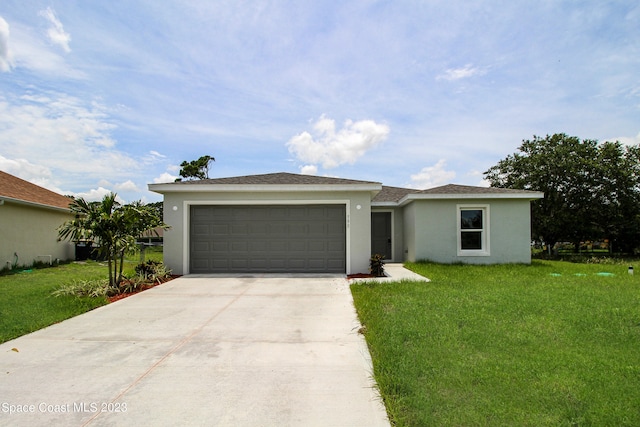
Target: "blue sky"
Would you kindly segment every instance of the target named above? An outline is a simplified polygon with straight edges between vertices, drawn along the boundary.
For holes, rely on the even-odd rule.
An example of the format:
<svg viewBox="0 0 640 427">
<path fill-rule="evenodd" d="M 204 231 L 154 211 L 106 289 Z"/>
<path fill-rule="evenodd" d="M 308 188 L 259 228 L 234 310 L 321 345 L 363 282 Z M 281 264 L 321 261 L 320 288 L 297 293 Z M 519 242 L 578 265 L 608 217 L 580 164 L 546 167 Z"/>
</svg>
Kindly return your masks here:
<svg viewBox="0 0 640 427">
<path fill-rule="evenodd" d="M 147 183 L 174 181 L 183 160 L 193 160 L 205 154 L 215 156 L 210 178 L 284 171 L 378 181 L 388 185 L 424 188 L 451 183 L 483 186 L 482 172 L 516 150 L 523 139 L 561 132 L 587 139 L 618 140 L 627 144 L 640 144 L 640 4 L 636 1 L 348 1 L 160 1 L 2 0 L 0 7 L 0 169 L 58 192 L 95 199 L 112 190 L 124 201 L 158 201 L 162 196 L 147 191 Z"/>
</svg>

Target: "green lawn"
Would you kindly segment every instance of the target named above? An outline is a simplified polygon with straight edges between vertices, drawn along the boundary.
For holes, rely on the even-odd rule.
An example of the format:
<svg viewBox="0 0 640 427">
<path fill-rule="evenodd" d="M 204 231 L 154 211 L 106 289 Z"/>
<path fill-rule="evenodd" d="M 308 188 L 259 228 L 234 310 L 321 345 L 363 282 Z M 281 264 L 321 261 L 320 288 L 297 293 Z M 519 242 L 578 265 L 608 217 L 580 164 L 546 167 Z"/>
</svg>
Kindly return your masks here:
<svg viewBox="0 0 640 427">
<path fill-rule="evenodd" d="M 393 424 L 401 426 L 640 426 L 640 269 L 634 277 L 627 273 L 627 265 L 599 265 L 544 261 L 534 261 L 532 265 L 474 266 L 465 265 L 411 264 L 407 267 L 430 278 L 430 283 L 401 282 L 351 285 L 355 303 L 373 359 L 374 374 Z"/>
<path fill-rule="evenodd" d="M 50 294 L 62 284 L 78 280 L 87 280 L 107 277 L 108 271 L 106 267 L 95 262 L 89 262 L 85 264 L 64 264 L 56 267 L 28 270 L 23 270 L 19 273 L 0 276 L 0 342 L 4 342 L 85 312 L 99 306 L 107 303 L 106 298 L 77 298 L 72 296 L 54 297 Z"/>
<path fill-rule="evenodd" d="M 82 280 L 103 279 L 108 277 L 108 270 L 105 264 L 92 261 L 84 263 L 71 263 L 49 268 L 29 269 L 21 269 L 16 273 L 0 275 L 0 343 L 37 330 L 85 312 L 107 303 L 106 298 L 79 298 L 72 296 L 63 296 L 55 297 L 50 294 L 62 285 Z M 151 248 L 146 251 L 145 259 L 162 260 L 162 248 Z M 125 272 L 129 275 L 133 274 L 133 268 L 140 260 L 140 256 L 136 255 L 128 258 Z"/>
</svg>

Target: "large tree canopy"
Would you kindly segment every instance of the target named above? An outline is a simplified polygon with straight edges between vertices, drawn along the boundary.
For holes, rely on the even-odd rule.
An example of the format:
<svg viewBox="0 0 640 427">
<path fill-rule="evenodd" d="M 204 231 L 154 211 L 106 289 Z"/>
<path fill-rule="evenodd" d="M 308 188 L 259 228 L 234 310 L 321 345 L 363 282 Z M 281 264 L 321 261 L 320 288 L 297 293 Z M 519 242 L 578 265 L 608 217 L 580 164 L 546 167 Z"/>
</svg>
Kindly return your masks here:
<svg viewBox="0 0 640 427">
<path fill-rule="evenodd" d="M 179 173 L 182 178 L 177 178 L 176 181 L 182 181 L 183 178 L 188 180 L 195 179 L 208 179 L 208 172 L 211 162 L 216 160 L 213 156 L 205 155 L 196 160 L 190 162 L 184 161 L 180 164 L 181 168 Z"/>
<path fill-rule="evenodd" d="M 511 188 L 540 191 L 544 192 L 545 198 L 532 204 L 532 227 L 535 238 L 541 237 L 547 242 L 569 241 L 577 244 L 581 241 L 606 237 L 616 244 L 618 250 L 629 251 L 637 246 L 640 233 L 640 148 L 636 146 L 625 146 L 618 142 L 599 143 L 595 140 L 584 140 L 564 134 L 556 134 L 543 138 L 536 136 L 531 140 L 524 140 L 517 153 L 508 156 L 483 174 L 493 187 Z"/>
</svg>

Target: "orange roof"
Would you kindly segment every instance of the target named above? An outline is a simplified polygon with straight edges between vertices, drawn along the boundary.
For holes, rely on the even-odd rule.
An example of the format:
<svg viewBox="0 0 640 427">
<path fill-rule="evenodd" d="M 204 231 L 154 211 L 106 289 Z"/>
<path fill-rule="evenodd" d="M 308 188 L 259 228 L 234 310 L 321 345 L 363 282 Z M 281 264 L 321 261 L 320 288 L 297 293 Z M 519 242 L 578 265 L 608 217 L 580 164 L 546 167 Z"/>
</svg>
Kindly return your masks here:
<svg viewBox="0 0 640 427">
<path fill-rule="evenodd" d="M 68 209 L 72 200 L 68 197 L 56 193 L 4 172 L 0 170 L 0 198 L 8 198 L 25 202 L 48 206 L 58 208 Z"/>
</svg>

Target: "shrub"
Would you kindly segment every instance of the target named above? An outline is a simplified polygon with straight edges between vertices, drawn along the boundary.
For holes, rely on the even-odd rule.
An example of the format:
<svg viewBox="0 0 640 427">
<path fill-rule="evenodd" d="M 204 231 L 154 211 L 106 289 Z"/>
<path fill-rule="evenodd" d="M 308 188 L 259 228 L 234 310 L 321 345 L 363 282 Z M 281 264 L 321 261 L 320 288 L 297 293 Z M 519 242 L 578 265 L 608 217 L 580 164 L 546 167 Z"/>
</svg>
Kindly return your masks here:
<svg viewBox="0 0 640 427">
<path fill-rule="evenodd" d="M 75 280 L 71 283 L 62 285 L 60 288 L 52 292 L 52 296 L 63 296 L 68 295 L 80 297 L 105 297 L 110 295 L 112 290 L 107 279 L 97 279 L 93 280 Z"/>
<path fill-rule="evenodd" d="M 375 254 L 370 257 L 370 272 L 373 276 L 378 277 L 385 277 L 384 268 L 384 261 L 385 255 Z"/>
<path fill-rule="evenodd" d="M 113 288 L 113 292 L 112 296 L 123 294 L 128 294 L 133 293 L 149 288 L 150 283 L 146 278 L 141 275 L 131 278 L 126 278 L 121 281 L 117 288 Z"/>
<path fill-rule="evenodd" d="M 170 277 L 171 271 L 167 269 L 165 265 L 159 261 L 150 260 L 139 264 L 135 267 L 135 271 L 138 276 L 143 279 L 143 281 L 160 284 L 166 279 Z"/>
<path fill-rule="evenodd" d="M 150 260 L 135 267 L 136 276 L 122 279 L 117 286 L 111 286 L 108 279 L 86 280 L 76 280 L 68 284 L 63 285 L 52 293 L 53 296 L 59 296 L 70 295 L 80 297 L 112 297 L 117 295 L 134 293 L 164 282 L 170 276 L 170 272 L 162 262 Z"/>
</svg>

